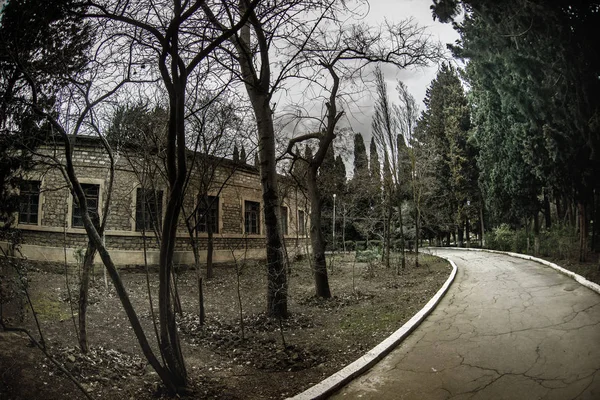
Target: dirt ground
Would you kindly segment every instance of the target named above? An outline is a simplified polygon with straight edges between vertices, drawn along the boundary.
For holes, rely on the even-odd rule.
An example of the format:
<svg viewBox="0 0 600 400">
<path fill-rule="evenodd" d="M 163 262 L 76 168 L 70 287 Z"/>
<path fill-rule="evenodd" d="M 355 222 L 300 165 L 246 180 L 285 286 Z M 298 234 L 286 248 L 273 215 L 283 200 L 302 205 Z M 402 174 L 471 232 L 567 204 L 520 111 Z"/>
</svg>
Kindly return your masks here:
<svg viewBox="0 0 600 400">
<path fill-rule="evenodd" d="M 207 320 L 204 326 L 199 326 L 197 271 L 183 268 L 178 275 L 178 288 L 183 312 L 179 322 L 187 370 L 191 381 L 189 398 L 228 399 L 280 399 L 299 393 L 358 358 L 403 324 L 428 301 L 448 277 L 451 267 L 444 261 L 422 254 L 420 268 L 414 268 L 413 258 L 399 274 L 376 263 L 357 262 L 353 253 L 330 258 L 329 278 L 333 299 L 325 300 L 315 298 L 311 270 L 307 260 L 294 263 L 289 274 L 289 302 L 290 318 L 281 322 L 265 317 L 266 278 L 264 266 L 258 262 L 244 266 L 239 275 L 241 306 L 237 296 L 238 275 L 234 266 L 215 267 L 215 278 L 203 281 Z M 20 264 L 21 278 L 5 259 L 2 266 L 2 317 L 7 325 L 27 328 L 37 341 L 40 337 L 28 302 L 21 289 L 25 282 L 50 355 L 77 379 L 93 399 L 152 399 L 166 397 L 156 373 L 146 364 L 111 282 L 106 290 L 101 272 L 97 272 L 92 286 L 88 315 L 90 352 L 84 356 L 79 352 L 73 316 L 77 319 L 78 268 L 70 266 L 67 286 L 64 266 L 26 262 Z M 3 332 L 0 328 L 0 399 L 84 399 L 82 392 L 22 333 Z M 145 270 L 139 267 L 122 269 L 121 275 L 151 343 L 156 342 L 152 323 Z M 155 308 L 158 286 L 156 270 L 150 270 L 150 286 Z M 239 313 L 243 314 L 243 330 Z"/>
</svg>

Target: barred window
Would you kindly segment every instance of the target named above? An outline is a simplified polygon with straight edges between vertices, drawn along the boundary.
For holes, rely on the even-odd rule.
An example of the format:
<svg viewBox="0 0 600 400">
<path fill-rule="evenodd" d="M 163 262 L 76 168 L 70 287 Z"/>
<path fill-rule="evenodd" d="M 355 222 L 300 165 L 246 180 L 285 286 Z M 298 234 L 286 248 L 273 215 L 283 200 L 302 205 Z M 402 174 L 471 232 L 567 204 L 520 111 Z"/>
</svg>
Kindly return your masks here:
<svg viewBox="0 0 600 400">
<path fill-rule="evenodd" d="M 149 231 L 158 230 L 162 221 L 162 206 L 163 190 L 158 190 L 141 188 L 137 188 L 136 197 L 136 204 L 135 227 L 135 231 Z"/>
<path fill-rule="evenodd" d="M 288 235 L 288 208 L 284 206 L 280 206 L 280 216 L 282 231 L 283 235 Z"/>
<path fill-rule="evenodd" d="M 251 201 L 245 201 L 245 234 L 260 234 L 259 219 L 260 207 L 260 203 Z"/>
<path fill-rule="evenodd" d="M 300 236 L 304 236 L 306 234 L 305 223 L 305 212 L 302 210 L 298 210 L 298 233 Z"/>
<path fill-rule="evenodd" d="M 200 203 L 197 209 L 197 228 L 198 232 L 208 232 L 209 226 L 212 233 L 218 233 L 219 229 L 219 196 L 207 196 L 201 199 Z"/>
<path fill-rule="evenodd" d="M 99 197 L 99 190 L 100 186 L 96 184 L 81 184 L 84 193 L 86 198 L 86 203 L 89 214 L 91 218 L 98 217 Z M 72 227 L 84 227 L 82 216 L 82 211 L 78 204 L 76 197 L 74 195 L 72 206 Z"/>
<path fill-rule="evenodd" d="M 38 211 L 40 192 L 40 181 L 25 181 L 20 184 L 19 209 L 19 224 L 29 224 L 38 225 Z"/>
</svg>

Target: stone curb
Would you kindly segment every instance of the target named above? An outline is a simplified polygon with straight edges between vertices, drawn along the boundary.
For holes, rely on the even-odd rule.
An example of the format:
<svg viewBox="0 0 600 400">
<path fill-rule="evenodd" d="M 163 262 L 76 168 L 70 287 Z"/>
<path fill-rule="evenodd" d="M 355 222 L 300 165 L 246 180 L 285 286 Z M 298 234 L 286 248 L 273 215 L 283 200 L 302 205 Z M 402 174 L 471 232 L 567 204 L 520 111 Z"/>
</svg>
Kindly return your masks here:
<svg viewBox="0 0 600 400">
<path fill-rule="evenodd" d="M 554 269 L 563 274 L 570 277 L 582 285 L 600 294 L 600 285 L 597 284 L 586 279 L 582 276 L 564 268 L 558 265 L 542 259 L 524 254 L 493 250 L 489 249 L 471 248 L 447 247 L 426 248 L 428 249 L 459 250 L 474 251 L 494 253 L 507 255 L 518 258 L 534 261 Z"/>
<path fill-rule="evenodd" d="M 320 382 L 301 393 L 287 400 L 304 400 L 323 399 L 330 395 L 335 391 L 369 369 L 402 342 L 434 309 L 448 290 L 455 278 L 457 271 L 457 267 L 454 262 L 444 257 L 439 257 L 448 260 L 452 267 L 452 271 L 449 277 L 443 285 L 424 307 L 400 328 L 379 344 L 357 360 Z"/>
</svg>

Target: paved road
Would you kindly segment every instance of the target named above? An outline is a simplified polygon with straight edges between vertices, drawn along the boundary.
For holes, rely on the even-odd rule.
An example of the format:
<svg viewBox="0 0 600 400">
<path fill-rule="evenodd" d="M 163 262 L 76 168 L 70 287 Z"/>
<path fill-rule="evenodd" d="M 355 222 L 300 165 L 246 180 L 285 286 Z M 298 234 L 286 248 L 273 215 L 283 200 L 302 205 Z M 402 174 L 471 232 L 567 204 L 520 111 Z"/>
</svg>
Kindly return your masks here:
<svg viewBox="0 0 600 400">
<path fill-rule="evenodd" d="M 432 313 L 400 346 L 368 372 L 341 389 L 333 398 L 338 399 L 492 399 L 600 399 L 600 295 L 580 285 L 573 280 L 549 268 L 533 262 L 497 254 L 451 250 L 437 250 L 438 254 L 450 257 L 458 265 L 458 274 L 448 293 Z"/>
</svg>

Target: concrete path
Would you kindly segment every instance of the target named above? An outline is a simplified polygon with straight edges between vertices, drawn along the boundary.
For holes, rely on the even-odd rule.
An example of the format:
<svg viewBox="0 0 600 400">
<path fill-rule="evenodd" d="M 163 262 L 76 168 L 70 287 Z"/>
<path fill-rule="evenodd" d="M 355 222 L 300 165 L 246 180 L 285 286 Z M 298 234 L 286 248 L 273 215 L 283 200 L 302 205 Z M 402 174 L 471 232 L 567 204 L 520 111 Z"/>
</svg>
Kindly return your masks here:
<svg viewBox="0 0 600 400">
<path fill-rule="evenodd" d="M 458 274 L 448 293 L 432 313 L 402 344 L 368 372 L 341 389 L 333 398 L 338 399 L 486 399 L 600 399 L 600 295 L 552 269 L 534 262 L 497 254 L 451 250 L 433 250 L 439 255 L 447 256 L 458 264 Z"/>
</svg>

